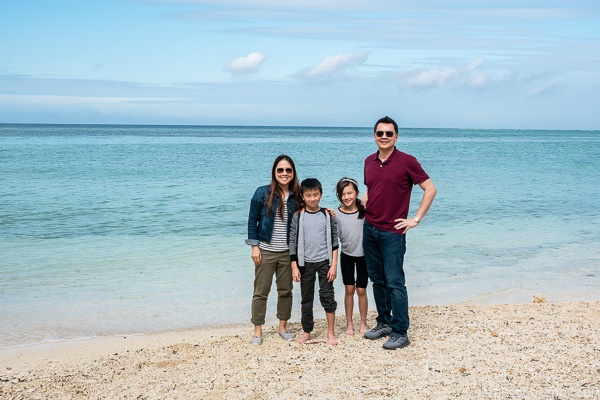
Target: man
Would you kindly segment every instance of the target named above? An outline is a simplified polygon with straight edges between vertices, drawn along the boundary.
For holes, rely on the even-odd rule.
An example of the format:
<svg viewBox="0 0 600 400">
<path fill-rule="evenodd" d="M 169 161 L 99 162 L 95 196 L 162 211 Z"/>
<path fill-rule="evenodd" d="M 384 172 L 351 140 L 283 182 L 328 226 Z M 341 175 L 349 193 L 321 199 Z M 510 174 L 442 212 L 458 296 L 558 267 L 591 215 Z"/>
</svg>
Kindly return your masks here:
<svg viewBox="0 0 600 400">
<path fill-rule="evenodd" d="M 398 151 L 395 146 L 398 139 L 398 126 L 394 120 L 386 116 L 377 121 L 374 127 L 374 140 L 379 150 L 365 159 L 364 180 L 367 190 L 363 198 L 366 208 L 365 220 L 363 232 L 363 244 L 368 274 L 372 282 L 374 298 L 378 312 L 377 326 L 363 336 L 368 339 L 375 340 L 389 335 L 388 341 L 382 346 L 386 349 L 393 350 L 409 345 L 407 333 L 409 326 L 408 301 L 403 264 L 406 247 L 406 234 L 409 230 L 418 226 L 428 211 L 437 192 L 435 186 L 414 156 Z M 418 209 L 412 218 L 408 214 L 412 187 L 416 183 L 424 192 Z"/>
</svg>

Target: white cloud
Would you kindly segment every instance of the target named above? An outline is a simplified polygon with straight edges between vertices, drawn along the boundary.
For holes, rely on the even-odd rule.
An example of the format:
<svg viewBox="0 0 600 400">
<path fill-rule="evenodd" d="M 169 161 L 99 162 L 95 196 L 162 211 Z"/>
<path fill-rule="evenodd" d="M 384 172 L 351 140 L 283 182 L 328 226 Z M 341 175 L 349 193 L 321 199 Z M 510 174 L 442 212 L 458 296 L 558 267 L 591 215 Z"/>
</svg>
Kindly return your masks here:
<svg viewBox="0 0 600 400">
<path fill-rule="evenodd" d="M 406 80 L 409 87 L 419 88 L 442 87 L 448 86 L 459 87 L 481 88 L 485 86 L 489 81 L 488 75 L 484 72 L 477 71 L 486 61 L 482 59 L 476 59 L 463 66 L 452 66 L 440 68 L 433 68 L 416 71 Z"/>
<path fill-rule="evenodd" d="M 246 56 L 241 57 L 232 61 L 232 62 L 224 69 L 234 74 L 247 74 L 256 72 L 261 65 L 266 59 L 266 55 L 259 52 L 254 52 Z"/>
<path fill-rule="evenodd" d="M 470 80 L 468 86 L 475 89 L 481 88 L 485 87 L 488 83 L 489 79 L 487 75 L 480 74 L 480 75 L 473 76 Z"/>
<path fill-rule="evenodd" d="M 421 87 L 442 86 L 450 79 L 457 74 L 457 70 L 454 68 L 444 68 L 442 69 L 431 69 L 423 71 L 412 77 L 408 81 L 409 86 L 417 87 Z"/>
<path fill-rule="evenodd" d="M 330 77 L 343 72 L 344 71 L 366 62 L 369 56 L 369 52 L 355 52 L 351 53 L 347 53 L 329 56 L 328 56 L 320 63 L 316 66 L 299 71 L 297 75 L 306 78 L 319 78 Z"/>
<path fill-rule="evenodd" d="M 473 71 L 475 70 L 485 63 L 485 60 L 481 59 L 475 59 L 477 60 L 473 60 L 470 64 L 467 65 L 466 69 L 469 71 Z"/>
<path fill-rule="evenodd" d="M 536 96 L 551 93 L 556 91 L 559 89 L 559 85 L 555 82 L 550 82 L 543 85 L 537 87 L 531 90 L 528 94 L 530 96 Z"/>
</svg>

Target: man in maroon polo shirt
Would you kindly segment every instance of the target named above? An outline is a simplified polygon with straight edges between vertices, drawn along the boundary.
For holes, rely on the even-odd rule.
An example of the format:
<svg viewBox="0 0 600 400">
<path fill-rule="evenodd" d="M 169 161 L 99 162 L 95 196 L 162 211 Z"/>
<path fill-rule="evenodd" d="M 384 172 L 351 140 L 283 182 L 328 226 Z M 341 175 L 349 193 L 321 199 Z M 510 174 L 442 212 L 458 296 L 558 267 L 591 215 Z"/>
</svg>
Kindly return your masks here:
<svg viewBox="0 0 600 400">
<path fill-rule="evenodd" d="M 377 121 L 374 127 L 374 138 L 379 150 L 365 159 L 364 180 L 367 190 L 363 198 L 366 205 L 366 211 L 363 232 L 363 245 L 368 274 L 372 282 L 374 298 L 378 312 L 377 326 L 365 334 L 365 338 L 374 340 L 390 335 L 388 341 L 382 346 L 386 349 L 393 350 L 407 346 L 409 342 L 407 334 L 409 326 L 408 301 L 403 264 L 406 247 L 406 233 L 411 229 L 417 227 L 428 211 L 437 192 L 434 184 L 415 157 L 400 151 L 395 146 L 398 139 L 398 126 L 394 120 L 386 116 Z M 418 185 L 424 192 L 419 208 L 413 216 L 409 218 L 410 197 L 413 185 Z"/>
</svg>

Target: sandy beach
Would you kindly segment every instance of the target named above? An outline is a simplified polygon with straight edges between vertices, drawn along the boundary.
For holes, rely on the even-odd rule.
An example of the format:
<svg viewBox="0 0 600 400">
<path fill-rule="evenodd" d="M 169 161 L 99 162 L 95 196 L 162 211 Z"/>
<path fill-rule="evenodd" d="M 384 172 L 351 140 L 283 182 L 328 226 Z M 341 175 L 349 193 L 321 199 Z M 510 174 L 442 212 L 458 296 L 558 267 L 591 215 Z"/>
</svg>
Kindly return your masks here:
<svg viewBox="0 0 600 400">
<path fill-rule="evenodd" d="M 45 344 L 0 350 L 0 399 L 266 399 L 301 398 L 345 399 L 349 398 L 472 399 L 600 399 L 600 301 L 589 302 L 509 304 L 476 306 L 466 305 L 411 307 L 410 347 L 395 351 L 382 350 L 383 339 L 374 342 L 358 336 L 346 336 L 343 316 L 336 321 L 339 346 L 333 347 L 326 345 L 326 325 L 323 319 L 317 322 L 312 341 L 306 345 L 280 340 L 273 325 L 265 327 L 264 345 L 254 347 L 248 343 L 253 329 L 249 325 L 135 336 L 118 336 Z M 291 330 L 299 336 L 301 328 L 299 323 L 291 323 Z M 369 321 L 373 325 L 375 315 L 372 311 Z"/>
</svg>

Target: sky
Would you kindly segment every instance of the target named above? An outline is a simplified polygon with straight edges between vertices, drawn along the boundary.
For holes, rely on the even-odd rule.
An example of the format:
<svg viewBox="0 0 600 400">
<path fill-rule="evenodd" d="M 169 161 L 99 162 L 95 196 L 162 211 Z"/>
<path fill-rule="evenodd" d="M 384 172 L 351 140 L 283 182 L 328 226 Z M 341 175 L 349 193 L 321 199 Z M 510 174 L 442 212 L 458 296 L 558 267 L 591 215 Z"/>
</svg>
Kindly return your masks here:
<svg viewBox="0 0 600 400">
<path fill-rule="evenodd" d="M 212 1 L 176 0 L 3 0 L 0 9 L 0 123 L 48 123 L 321 126 L 368 127 L 384 114 L 393 117 L 401 127 L 424 128 L 525 129 L 600 129 L 600 0 L 452 0 L 413 1 L 393 0 L 216 0 Z"/>
</svg>

